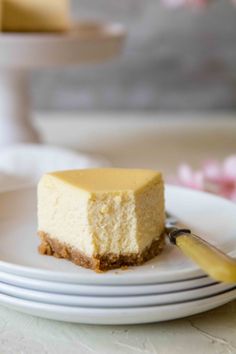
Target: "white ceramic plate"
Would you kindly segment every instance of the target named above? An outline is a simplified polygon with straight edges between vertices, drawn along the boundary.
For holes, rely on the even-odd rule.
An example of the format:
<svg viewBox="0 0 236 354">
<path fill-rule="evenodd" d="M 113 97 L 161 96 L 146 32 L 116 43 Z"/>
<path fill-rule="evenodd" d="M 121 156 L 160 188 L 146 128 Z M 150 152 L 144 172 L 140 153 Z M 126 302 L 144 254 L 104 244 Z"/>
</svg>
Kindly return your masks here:
<svg viewBox="0 0 236 354">
<path fill-rule="evenodd" d="M 119 286 L 114 285 L 102 286 L 95 285 L 79 284 L 63 283 L 33 279 L 3 272 L 0 272 L 0 282 L 2 282 L 13 285 L 39 291 L 52 292 L 60 294 L 74 295 L 103 296 L 122 296 L 156 294 L 166 293 L 184 290 L 188 290 L 211 285 L 217 283 L 208 277 L 197 278 L 189 280 L 175 282 L 154 284 L 136 285 L 127 286 L 123 285 Z"/>
<path fill-rule="evenodd" d="M 37 228 L 36 211 L 36 191 L 32 189 L 26 189 L 17 191 L 2 193 L 0 197 L 0 220 L 1 224 L 0 245 L 0 270 L 34 278 L 54 281 L 87 284 L 119 285 L 146 284 L 184 280 L 203 275 L 202 271 L 182 254 L 178 248 L 172 245 L 167 245 L 161 255 L 139 267 L 131 267 L 127 270 L 116 270 L 98 274 L 90 270 L 76 266 L 70 262 L 52 257 L 38 255 L 37 248 L 39 241 L 36 235 Z M 194 231 L 228 253 L 236 250 L 236 205 L 224 199 L 209 194 L 178 187 L 166 186 L 166 204 L 167 210 L 177 216 L 180 220 Z"/>
<path fill-rule="evenodd" d="M 220 294 L 236 287 L 233 285 L 217 284 L 191 290 L 168 293 L 137 296 L 118 296 L 120 297 L 112 296 L 108 297 L 96 296 L 97 295 L 91 296 L 65 295 L 53 293 L 37 291 L 14 286 L 0 282 L 0 292 L 4 294 L 27 300 L 42 302 L 48 304 L 85 307 L 106 307 L 110 308 L 119 307 L 133 307 L 157 305 L 162 305 L 178 303 L 186 301 L 201 299 L 208 296 Z"/>
<path fill-rule="evenodd" d="M 195 301 L 191 301 L 169 305 L 151 306 L 127 308 L 92 308 L 54 305 L 37 302 L 29 301 L 13 297 L 4 294 L 0 294 L 0 304 L 19 311 L 32 315 L 49 319 L 78 323 L 95 324 L 104 324 L 108 325 L 117 324 L 138 324 L 143 323 L 158 322 L 167 320 L 171 320 L 203 312 L 218 307 L 236 298 L 236 289 L 218 295 L 209 297 Z"/>
</svg>

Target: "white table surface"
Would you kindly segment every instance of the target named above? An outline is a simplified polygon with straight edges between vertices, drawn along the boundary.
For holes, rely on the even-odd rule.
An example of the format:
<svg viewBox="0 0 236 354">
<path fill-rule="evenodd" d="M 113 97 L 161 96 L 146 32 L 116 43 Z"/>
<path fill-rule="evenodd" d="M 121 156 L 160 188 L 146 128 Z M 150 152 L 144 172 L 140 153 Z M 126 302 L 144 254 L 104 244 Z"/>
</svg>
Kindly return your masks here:
<svg viewBox="0 0 236 354">
<path fill-rule="evenodd" d="M 193 115 L 168 116 L 160 114 L 76 114 L 65 113 L 61 114 L 51 114 L 37 115 L 36 123 L 40 129 L 45 142 L 73 147 L 81 151 L 105 155 L 115 166 L 134 167 L 148 167 L 160 169 L 169 174 L 174 172 L 179 162 L 186 161 L 195 166 L 203 159 L 209 157 L 222 158 L 227 155 L 236 152 L 236 116 L 223 114 L 214 115 L 200 114 L 193 119 Z M 7 354 L 79 354 L 95 353 L 104 354 L 131 354 L 135 353 L 156 354 L 166 354 L 170 353 L 179 354 L 189 353 L 219 354 L 236 353 L 236 300 L 213 311 L 174 321 L 154 324 L 130 326 L 96 326 L 62 323 L 33 317 L 0 307 L 0 354 Z"/>
</svg>

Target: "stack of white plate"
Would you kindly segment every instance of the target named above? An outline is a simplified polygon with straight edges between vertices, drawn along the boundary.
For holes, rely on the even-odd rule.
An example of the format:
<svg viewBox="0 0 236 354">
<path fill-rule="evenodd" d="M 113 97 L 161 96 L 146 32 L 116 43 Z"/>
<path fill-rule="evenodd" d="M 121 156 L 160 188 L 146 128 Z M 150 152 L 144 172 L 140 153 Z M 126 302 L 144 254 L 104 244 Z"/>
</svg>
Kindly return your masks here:
<svg viewBox="0 0 236 354">
<path fill-rule="evenodd" d="M 74 265 L 68 261 L 40 255 L 37 252 L 38 239 L 36 235 L 37 224 L 36 215 L 36 194 L 34 189 L 25 189 L 0 194 L 0 304 L 30 314 L 46 318 L 72 322 L 95 324 L 124 324 L 154 322 L 178 318 L 202 312 L 219 306 L 236 298 L 236 286 L 232 284 L 221 284 L 217 283 L 205 275 L 174 246 L 168 244 L 161 255 L 139 267 L 132 267 L 127 270 L 116 270 L 98 274 Z M 167 210 L 193 230 L 226 252 L 234 256 L 236 248 L 236 206 L 226 200 L 207 194 L 180 188 L 166 186 L 166 200 Z"/>
</svg>

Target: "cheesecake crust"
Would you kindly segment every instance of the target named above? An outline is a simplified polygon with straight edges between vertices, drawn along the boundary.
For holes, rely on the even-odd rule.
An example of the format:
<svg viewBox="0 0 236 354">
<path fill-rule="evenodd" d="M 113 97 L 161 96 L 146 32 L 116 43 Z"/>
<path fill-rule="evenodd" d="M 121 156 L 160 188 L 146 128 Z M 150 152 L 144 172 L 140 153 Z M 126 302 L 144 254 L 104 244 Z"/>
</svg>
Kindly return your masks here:
<svg viewBox="0 0 236 354">
<path fill-rule="evenodd" d="M 38 248 L 39 253 L 43 255 L 49 255 L 54 257 L 67 259 L 80 266 L 91 269 L 97 272 L 101 272 L 113 269 L 129 266 L 137 266 L 142 264 L 158 255 L 162 250 L 164 246 L 165 242 L 165 232 L 159 238 L 154 240 L 149 247 L 145 248 L 143 252 L 139 253 L 132 253 L 122 254 L 118 255 L 113 253 L 109 253 L 104 255 L 100 255 L 98 254 L 91 257 L 86 256 L 80 251 L 66 244 L 62 243 L 50 235 L 42 231 L 39 231 L 38 234 L 41 240 L 41 244 Z"/>
</svg>

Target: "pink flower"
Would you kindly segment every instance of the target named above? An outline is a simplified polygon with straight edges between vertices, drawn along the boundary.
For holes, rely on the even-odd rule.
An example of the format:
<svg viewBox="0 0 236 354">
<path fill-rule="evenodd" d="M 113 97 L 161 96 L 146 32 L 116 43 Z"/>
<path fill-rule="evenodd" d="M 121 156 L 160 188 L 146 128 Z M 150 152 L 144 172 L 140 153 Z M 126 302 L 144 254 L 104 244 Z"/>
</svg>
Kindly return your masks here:
<svg viewBox="0 0 236 354">
<path fill-rule="evenodd" d="M 217 183 L 219 183 L 222 177 L 222 170 L 221 166 L 219 162 L 215 160 L 209 160 L 203 163 L 203 170 L 204 178 L 210 182 Z"/>
<path fill-rule="evenodd" d="M 194 171 L 188 164 L 181 164 L 177 171 L 177 175 L 175 178 L 169 179 L 170 183 L 184 186 L 189 188 L 201 190 L 220 195 L 236 202 L 236 154 L 227 158 L 221 163 L 215 160 L 208 160 L 202 163 L 202 169 Z"/>
<path fill-rule="evenodd" d="M 178 177 L 180 184 L 185 185 L 185 186 L 190 188 L 197 189 L 201 190 L 203 187 L 203 173 L 200 171 L 193 171 L 190 166 L 189 166 L 186 164 L 181 164 L 178 170 Z"/>
<path fill-rule="evenodd" d="M 223 176 L 226 181 L 231 182 L 235 183 L 236 179 L 236 156 L 231 156 L 227 158 L 226 158 L 224 162 L 223 163 Z"/>
</svg>

